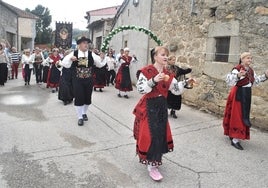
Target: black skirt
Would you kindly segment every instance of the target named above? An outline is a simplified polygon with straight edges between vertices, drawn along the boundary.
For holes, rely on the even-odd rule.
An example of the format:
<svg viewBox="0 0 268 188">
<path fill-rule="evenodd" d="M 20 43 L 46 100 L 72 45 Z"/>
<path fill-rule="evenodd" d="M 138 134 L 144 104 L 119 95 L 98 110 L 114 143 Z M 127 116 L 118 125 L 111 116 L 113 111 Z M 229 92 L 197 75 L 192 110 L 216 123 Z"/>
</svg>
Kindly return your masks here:
<svg viewBox="0 0 268 188">
<path fill-rule="evenodd" d="M 162 96 L 159 97 L 147 99 L 147 103 L 146 108 L 147 108 L 148 120 L 151 137 L 151 142 L 150 147 L 147 153 L 147 160 L 152 161 L 161 161 L 162 157 L 162 153 L 163 154 L 168 152 L 168 145 L 166 137 L 166 129 L 168 117 L 167 110 L 167 106 L 166 99 Z"/>
<path fill-rule="evenodd" d="M 72 71 L 71 69 L 63 68 L 62 73 L 62 74 L 59 85 L 59 90 L 58 99 L 64 101 L 72 101 L 74 97 L 73 95 L 72 78 Z"/>
<path fill-rule="evenodd" d="M 175 95 L 171 93 L 171 91 L 168 92 L 167 100 L 168 108 L 170 109 L 179 110 L 181 109 L 181 105 L 182 99 L 181 95 Z"/>
</svg>

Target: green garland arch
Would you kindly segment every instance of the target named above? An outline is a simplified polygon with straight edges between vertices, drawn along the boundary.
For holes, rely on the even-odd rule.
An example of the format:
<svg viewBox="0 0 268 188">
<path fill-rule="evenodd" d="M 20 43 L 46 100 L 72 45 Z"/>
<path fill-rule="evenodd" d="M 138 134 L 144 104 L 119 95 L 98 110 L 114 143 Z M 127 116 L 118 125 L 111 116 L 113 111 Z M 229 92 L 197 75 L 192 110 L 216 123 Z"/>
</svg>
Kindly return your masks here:
<svg viewBox="0 0 268 188">
<path fill-rule="evenodd" d="M 143 27 L 132 25 L 124 25 L 117 28 L 116 28 L 109 32 L 109 33 L 103 42 L 101 46 L 101 51 L 106 52 L 108 50 L 108 46 L 110 42 L 114 35 L 125 30 L 133 30 L 141 32 L 143 32 L 152 38 L 158 45 L 162 45 L 162 44 L 161 40 L 158 39 L 156 35 L 152 33 L 153 32 Z"/>
</svg>

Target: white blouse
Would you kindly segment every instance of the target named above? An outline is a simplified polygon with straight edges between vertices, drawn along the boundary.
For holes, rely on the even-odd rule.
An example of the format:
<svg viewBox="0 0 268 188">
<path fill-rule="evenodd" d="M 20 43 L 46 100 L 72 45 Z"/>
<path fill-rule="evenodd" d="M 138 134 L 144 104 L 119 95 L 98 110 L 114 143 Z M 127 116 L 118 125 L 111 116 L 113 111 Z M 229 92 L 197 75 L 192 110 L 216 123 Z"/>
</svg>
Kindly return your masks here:
<svg viewBox="0 0 268 188">
<path fill-rule="evenodd" d="M 29 68 L 32 69 L 33 67 L 33 59 L 31 55 L 29 56 L 28 56 L 24 54 L 23 53 L 21 61 L 23 65 L 23 69 L 27 63 L 28 65 L 29 63 Z"/>
<path fill-rule="evenodd" d="M 137 91 L 142 94 L 150 93 L 152 90 L 154 86 L 152 79 L 148 80 L 143 74 L 144 73 L 140 73 L 136 86 L 137 86 Z M 179 82 L 174 78 L 173 78 L 171 83 L 169 89 L 174 95 L 181 95 L 184 91 L 185 90 L 184 86 L 186 85 L 186 81 L 179 81 Z"/>
<path fill-rule="evenodd" d="M 116 60 L 112 57 L 106 57 L 107 61 L 106 59 L 108 67 L 108 71 L 116 69 L 115 68 Z"/>
<path fill-rule="evenodd" d="M 238 76 L 237 76 L 239 72 L 237 69 L 234 69 L 230 72 L 232 73 L 227 74 L 226 79 L 227 80 L 225 80 L 228 86 L 232 86 L 236 85 L 237 82 L 242 79 L 246 77 L 242 76 L 239 79 Z M 265 74 L 257 76 L 254 70 L 254 77 L 255 79 L 254 84 L 260 84 L 258 83 L 263 82 L 267 80 L 266 76 L 265 75 Z M 252 83 L 250 83 L 244 86 L 241 87 L 252 87 Z"/>
</svg>

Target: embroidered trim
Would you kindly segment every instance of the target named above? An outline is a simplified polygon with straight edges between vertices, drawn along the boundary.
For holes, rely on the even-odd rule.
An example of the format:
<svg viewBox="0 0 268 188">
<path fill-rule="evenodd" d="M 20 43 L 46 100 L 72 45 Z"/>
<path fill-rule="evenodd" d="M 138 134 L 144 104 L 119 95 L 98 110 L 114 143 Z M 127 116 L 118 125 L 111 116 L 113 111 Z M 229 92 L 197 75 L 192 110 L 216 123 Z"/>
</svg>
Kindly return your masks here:
<svg viewBox="0 0 268 188">
<path fill-rule="evenodd" d="M 91 68 L 81 67 L 77 67 L 76 70 L 76 77 L 79 78 L 84 78 L 82 79 L 92 77 L 92 73 Z"/>
</svg>

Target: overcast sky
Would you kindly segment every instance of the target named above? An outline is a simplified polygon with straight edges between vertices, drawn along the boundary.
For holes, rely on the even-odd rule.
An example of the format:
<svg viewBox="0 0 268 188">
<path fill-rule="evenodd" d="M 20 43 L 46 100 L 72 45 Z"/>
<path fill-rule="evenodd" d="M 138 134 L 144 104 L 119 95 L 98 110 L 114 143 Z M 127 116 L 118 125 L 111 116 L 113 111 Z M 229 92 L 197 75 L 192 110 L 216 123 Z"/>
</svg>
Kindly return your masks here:
<svg viewBox="0 0 268 188">
<path fill-rule="evenodd" d="M 23 10 L 25 10 L 25 8 L 29 8 L 31 10 L 35 9 L 35 7 L 39 4 L 49 9 L 52 16 L 52 28 L 55 29 L 55 22 L 57 21 L 59 22 L 64 21 L 69 22 L 73 22 L 73 28 L 78 28 L 84 30 L 86 29 L 87 23 L 86 19 L 83 17 L 86 16 L 87 11 L 118 5 L 122 4 L 123 0 L 76 0 L 72 1 L 64 0 L 66 1 L 46 0 L 2 0 L 5 2 Z M 62 2 L 67 2 L 65 3 Z M 58 5 L 63 5 L 61 6 Z"/>
</svg>

